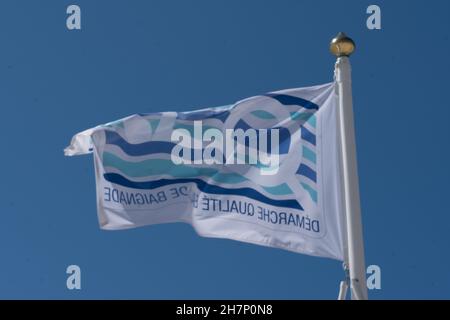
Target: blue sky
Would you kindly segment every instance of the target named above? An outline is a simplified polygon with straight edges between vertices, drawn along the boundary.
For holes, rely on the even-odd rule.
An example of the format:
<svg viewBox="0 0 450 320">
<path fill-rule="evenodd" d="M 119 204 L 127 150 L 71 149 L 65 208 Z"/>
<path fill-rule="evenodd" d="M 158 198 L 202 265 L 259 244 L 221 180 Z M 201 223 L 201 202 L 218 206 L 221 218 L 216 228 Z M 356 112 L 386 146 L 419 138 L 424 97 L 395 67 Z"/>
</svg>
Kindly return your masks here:
<svg viewBox="0 0 450 320">
<path fill-rule="evenodd" d="M 159 225 L 124 231 L 108 232 L 99 230 L 96 214 L 94 174 L 92 156 L 65 158 L 62 151 L 75 132 L 138 112 L 179 111 L 228 104 L 243 98 L 275 90 L 326 83 L 332 80 L 335 59 L 328 51 L 329 40 L 339 31 L 344 31 L 355 40 L 358 49 L 352 57 L 354 101 L 361 195 L 367 263 L 380 265 L 382 272 L 382 289 L 368 292 L 372 299 L 450 298 L 450 212 L 448 202 L 450 175 L 450 106 L 447 100 L 450 69 L 450 19 L 450 3 L 446 1 L 353 1 L 269 1 L 173 1 L 2 0 L 0 7 L 0 101 L 3 122 L 0 128 L 2 180 L 0 187 L 0 298 L 160 298 L 335 299 L 343 274 L 340 262 L 227 240 L 199 238 L 188 224 Z M 82 31 L 67 31 L 65 10 L 69 4 L 78 4 L 82 11 Z M 366 28 L 366 6 L 376 3 L 382 9 L 382 30 L 372 31 Z M 69 291 L 66 287 L 66 266 L 78 264 L 82 271 L 82 291 Z"/>
</svg>

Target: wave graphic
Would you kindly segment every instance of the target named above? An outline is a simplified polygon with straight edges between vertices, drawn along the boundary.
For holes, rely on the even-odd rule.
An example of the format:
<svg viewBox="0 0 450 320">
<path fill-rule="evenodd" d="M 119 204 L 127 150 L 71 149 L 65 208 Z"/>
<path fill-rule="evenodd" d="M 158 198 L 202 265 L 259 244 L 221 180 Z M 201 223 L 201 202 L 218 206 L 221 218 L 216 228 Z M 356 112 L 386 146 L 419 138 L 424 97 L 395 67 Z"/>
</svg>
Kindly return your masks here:
<svg viewBox="0 0 450 320">
<path fill-rule="evenodd" d="M 300 203 L 294 199 L 276 200 L 268 197 L 251 188 L 226 188 L 209 184 L 201 179 L 197 178 L 167 179 L 163 179 L 150 181 L 132 181 L 121 175 L 116 173 L 105 173 L 104 176 L 105 180 L 115 184 L 134 189 L 149 190 L 170 185 L 184 183 L 194 183 L 201 192 L 219 195 L 233 195 L 245 197 L 254 200 L 270 205 L 292 209 L 304 210 Z"/>
</svg>

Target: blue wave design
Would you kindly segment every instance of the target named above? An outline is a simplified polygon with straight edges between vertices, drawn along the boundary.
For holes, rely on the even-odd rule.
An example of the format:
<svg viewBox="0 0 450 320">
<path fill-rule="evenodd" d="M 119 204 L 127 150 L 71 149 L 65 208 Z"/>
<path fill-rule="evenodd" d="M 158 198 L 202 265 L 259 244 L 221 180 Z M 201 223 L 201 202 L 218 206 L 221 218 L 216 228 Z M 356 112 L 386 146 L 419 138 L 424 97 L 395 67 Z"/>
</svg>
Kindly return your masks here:
<svg viewBox="0 0 450 320">
<path fill-rule="evenodd" d="M 232 173 L 221 173 L 216 169 L 208 167 L 199 167 L 180 164 L 181 165 L 175 165 L 171 160 L 159 159 L 149 159 L 136 162 L 132 162 L 124 160 L 117 156 L 109 152 L 103 152 L 103 163 L 104 167 L 113 167 L 129 177 L 144 177 L 167 174 L 175 178 L 183 178 L 203 176 L 208 177 L 219 183 L 227 183 L 231 184 L 240 183 L 248 180 L 248 179 L 238 174 Z"/>
<path fill-rule="evenodd" d="M 198 110 L 183 112 L 177 112 L 176 119 L 183 120 L 194 120 L 213 119 L 217 119 L 223 122 L 227 119 L 230 114 L 230 110 L 232 109 L 233 105 L 227 105 L 229 106 L 218 107 L 210 109 L 202 110 Z M 159 116 L 163 117 L 165 116 L 163 112 L 155 112 L 153 113 L 138 113 L 136 114 L 143 117 L 152 116 Z"/>
<path fill-rule="evenodd" d="M 160 141 L 152 141 L 136 144 L 132 144 L 126 141 L 121 135 L 114 131 L 105 130 L 106 144 L 116 145 L 122 149 L 127 154 L 131 156 L 139 156 L 160 153 L 165 153 L 170 154 L 175 146 L 176 144 L 172 142 Z M 280 140 L 279 149 L 279 154 L 288 154 L 291 140 L 289 130 L 285 128 L 278 128 Z M 245 130 L 249 128 L 248 124 L 241 120 L 240 120 L 236 127 Z M 270 142 L 270 129 L 268 132 L 268 140 L 266 141 Z M 271 152 L 271 147 L 269 143 L 268 152 Z M 191 158 L 194 151 L 192 148 L 191 153 Z M 257 133 L 258 136 L 258 129 L 255 129 Z M 246 141 L 246 145 L 248 146 L 248 141 Z"/>
<path fill-rule="evenodd" d="M 212 168 L 198 167 L 186 165 L 175 165 L 171 160 L 157 159 L 150 159 L 137 162 L 132 162 L 124 160 L 117 156 L 108 152 L 103 152 L 103 164 L 105 168 L 114 168 L 129 177 L 146 177 L 167 174 L 174 178 L 189 178 L 202 176 L 207 177 L 218 183 L 235 184 L 249 180 L 246 177 L 235 173 L 223 173 L 218 170 Z M 267 187 L 262 185 L 261 186 L 264 190 L 273 195 L 283 195 L 294 194 L 285 182 L 279 185 Z"/>
<path fill-rule="evenodd" d="M 113 131 L 105 130 L 106 144 L 110 144 L 115 145 L 119 147 L 127 154 L 131 156 L 139 156 L 152 154 L 159 153 L 166 153 L 170 154 L 175 144 L 171 142 L 159 141 L 151 141 L 143 143 L 137 144 L 131 144 L 121 137 L 118 133 Z"/>
<path fill-rule="evenodd" d="M 173 148 L 176 144 L 171 142 L 159 141 L 151 141 L 143 143 L 137 144 L 132 144 L 126 141 L 121 135 L 116 132 L 105 130 L 106 140 L 106 144 L 115 145 L 121 148 L 127 155 L 132 156 L 141 156 L 153 154 L 162 153 L 171 154 Z M 190 159 L 194 159 L 194 147 L 190 151 Z M 223 163 L 225 163 L 226 157 L 222 156 Z M 215 150 L 212 153 L 213 157 L 215 154 Z M 205 148 L 201 150 L 204 152 Z"/>
<path fill-rule="evenodd" d="M 276 100 L 280 103 L 284 105 L 297 105 L 304 108 L 309 109 L 316 110 L 320 109 L 318 105 L 308 100 L 301 98 L 284 94 L 268 93 L 269 94 L 265 94 L 265 96 L 272 98 Z"/>
<path fill-rule="evenodd" d="M 312 144 L 312 145 L 316 145 L 316 137 L 314 133 L 313 133 L 303 126 L 302 125 L 300 132 L 301 130 L 301 138 L 306 141 Z"/>
<path fill-rule="evenodd" d="M 193 121 L 196 120 L 213 119 L 217 119 L 223 122 L 229 117 L 230 113 L 230 111 L 226 110 L 221 110 L 219 111 L 211 109 L 212 110 L 189 111 L 191 112 L 178 112 L 177 115 L 177 119 L 182 120 L 189 120 Z"/>
<path fill-rule="evenodd" d="M 274 206 L 300 210 L 304 211 L 303 208 L 298 201 L 294 199 L 280 200 L 271 199 L 251 188 L 242 188 L 230 189 L 208 184 L 203 180 L 196 178 L 174 179 L 163 179 L 152 181 L 137 182 L 129 180 L 121 175 L 116 173 L 106 173 L 104 176 L 105 180 L 115 184 L 130 188 L 137 189 L 151 190 L 157 188 L 169 185 L 183 183 L 195 183 L 200 191 L 210 194 L 223 195 L 232 195 L 241 196 Z"/>
<path fill-rule="evenodd" d="M 304 176 L 315 182 L 316 182 L 317 179 L 316 172 L 308 166 L 304 164 L 301 164 L 298 169 L 296 173 Z"/>
<path fill-rule="evenodd" d="M 258 118 L 266 120 L 271 119 L 276 119 L 276 117 L 271 113 L 264 110 L 256 110 L 251 112 L 252 115 Z"/>
</svg>

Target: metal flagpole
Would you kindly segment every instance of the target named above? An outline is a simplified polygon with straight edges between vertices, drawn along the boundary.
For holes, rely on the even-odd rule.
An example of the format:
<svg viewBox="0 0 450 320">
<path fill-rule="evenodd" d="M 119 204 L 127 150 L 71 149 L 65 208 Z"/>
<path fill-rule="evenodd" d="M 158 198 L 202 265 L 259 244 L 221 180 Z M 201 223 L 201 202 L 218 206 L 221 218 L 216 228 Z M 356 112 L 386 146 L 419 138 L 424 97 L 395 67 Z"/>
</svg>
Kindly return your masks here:
<svg viewBox="0 0 450 320">
<path fill-rule="evenodd" d="M 353 53 L 355 46 L 354 41 L 341 32 L 331 41 L 330 50 L 337 58 L 335 69 L 335 78 L 339 100 L 339 125 L 343 179 L 344 197 L 344 206 L 346 218 L 348 261 L 344 262 L 348 264 L 349 272 L 349 283 L 352 299 L 361 300 L 368 299 L 366 281 L 366 277 L 360 203 L 356 153 L 352 99 L 351 78 L 351 68 L 349 60 L 349 56 Z M 341 292 L 347 291 L 341 287 Z"/>
</svg>

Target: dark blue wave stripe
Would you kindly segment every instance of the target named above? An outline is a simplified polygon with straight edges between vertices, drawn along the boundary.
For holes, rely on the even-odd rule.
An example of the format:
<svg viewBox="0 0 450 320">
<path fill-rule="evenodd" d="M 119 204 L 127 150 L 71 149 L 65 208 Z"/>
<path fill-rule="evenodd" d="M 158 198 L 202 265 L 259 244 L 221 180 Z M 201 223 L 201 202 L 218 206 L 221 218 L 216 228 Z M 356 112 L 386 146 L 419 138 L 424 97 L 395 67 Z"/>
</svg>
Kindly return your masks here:
<svg viewBox="0 0 450 320">
<path fill-rule="evenodd" d="M 173 148 L 175 144 L 171 142 L 157 141 L 151 141 L 143 143 L 137 144 L 132 144 L 128 142 L 120 136 L 117 132 L 105 130 L 106 140 L 106 144 L 115 145 L 121 148 L 127 155 L 134 156 L 140 156 L 159 153 L 164 153 L 171 154 Z M 189 151 L 191 152 L 190 159 L 194 159 L 194 148 Z M 225 156 L 221 157 L 224 164 L 226 161 Z M 213 151 L 211 156 L 215 156 L 215 152 Z M 202 153 L 205 151 L 202 149 Z"/>
<path fill-rule="evenodd" d="M 175 144 L 171 142 L 157 141 L 151 141 L 143 143 L 136 144 L 132 144 L 123 139 L 121 135 L 113 131 L 105 130 L 106 144 L 115 145 L 119 147 L 127 154 L 131 156 L 137 156 L 153 154 L 158 153 L 166 153 L 170 154 Z"/>
<path fill-rule="evenodd" d="M 312 145 L 316 145 L 316 137 L 314 133 L 313 133 L 303 126 L 302 125 L 300 132 L 301 130 L 301 138 L 306 141 L 312 144 Z"/>
<path fill-rule="evenodd" d="M 106 144 L 115 145 L 121 148 L 127 155 L 132 156 L 140 156 L 161 153 L 171 154 L 173 148 L 175 144 L 171 142 L 157 141 L 151 141 L 143 143 L 137 144 L 132 144 L 123 139 L 117 132 L 105 130 L 106 140 Z M 191 149 L 189 158 L 194 160 L 194 149 Z M 223 163 L 227 162 L 223 154 L 222 159 Z M 212 152 L 212 156 L 215 156 L 215 152 Z M 202 153 L 205 151 L 202 149 Z"/>
<path fill-rule="evenodd" d="M 297 105 L 304 108 L 309 109 L 316 110 L 320 109 L 318 105 L 308 100 L 301 98 L 283 94 L 269 93 L 264 95 L 265 96 L 270 97 L 276 100 L 280 103 L 284 105 Z"/>
<path fill-rule="evenodd" d="M 160 141 L 152 141 L 136 144 L 132 144 L 126 141 L 121 135 L 114 131 L 105 130 L 106 144 L 115 145 L 119 147 L 127 154 L 131 156 L 140 156 L 153 154 L 160 153 L 164 153 L 171 154 L 173 148 L 176 144 L 172 142 Z M 291 141 L 290 136 L 288 129 L 284 128 L 279 128 L 280 141 L 279 146 L 279 154 L 286 154 L 289 152 L 290 142 Z M 268 152 L 271 152 L 270 139 L 270 129 L 268 132 L 269 136 L 267 140 L 269 144 Z M 193 159 L 194 150 L 192 148 L 191 153 L 191 158 Z M 248 139 L 247 138 L 244 145 L 249 146 Z M 258 129 L 256 129 L 257 133 L 258 135 Z"/>
<path fill-rule="evenodd" d="M 155 112 L 151 113 L 137 113 L 135 114 L 142 117 L 153 116 L 161 116 L 164 114 L 161 112 Z"/>
<path fill-rule="evenodd" d="M 192 120 L 190 121 L 198 120 L 213 119 L 217 119 L 223 122 L 227 119 L 230 114 L 230 111 L 226 110 L 217 111 L 213 110 L 203 110 L 199 111 L 183 112 L 178 112 L 177 115 L 177 119 L 182 120 Z"/>
<path fill-rule="evenodd" d="M 308 166 L 304 164 L 301 164 L 298 169 L 296 173 L 304 176 L 315 182 L 316 182 L 317 178 L 316 172 L 311 168 Z"/>
<path fill-rule="evenodd" d="M 225 109 L 220 111 L 214 110 L 203 110 L 184 112 L 177 112 L 176 119 L 183 120 L 194 120 L 213 119 L 217 119 L 223 122 L 227 119 L 231 112 Z M 152 116 L 160 116 L 161 118 L 165 114 L 161 112 L 156 112 L 154 113 L 138 113 L 136 114 L 143 117 Z M 231 110 L 231 105 L 230 108 Z"/>
<path fill-rule="evenodd" d="M 128 180 L 128 179 L 121 175 L 116 173 L 106 173 L 104 176 L 105 180 L 115 184 L 134 189 L 150 190 L 164 186 L 182 183 L 195 183 L 200 191 L 210 194 L 223 195 L 233 195 L 246 197 L 269 205 L 293 209 L 303 210 L 303 208 L 297 200 L 293 199 L 281 200 L 277 200 L 269 198 L 255 190 L 250 188 L 238 188 L 234 189 L 230 188 L 225 188 L 209 184 L 202 180 L 197 178 L 164 179 L 152 181 L 145 181 L 141 182 Z"/>
</svg>

